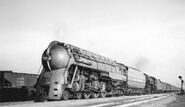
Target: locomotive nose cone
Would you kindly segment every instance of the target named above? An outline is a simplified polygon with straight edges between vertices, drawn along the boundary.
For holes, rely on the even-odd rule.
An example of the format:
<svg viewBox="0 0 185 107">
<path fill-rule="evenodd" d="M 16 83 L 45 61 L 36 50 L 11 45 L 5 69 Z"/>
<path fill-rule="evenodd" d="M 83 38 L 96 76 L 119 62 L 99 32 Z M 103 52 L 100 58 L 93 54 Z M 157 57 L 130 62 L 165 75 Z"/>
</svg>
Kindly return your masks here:
<svg viewBox="0 0 185 107">
<path fill-rule="evenodd" d="M 49 62 L 50 64 L 51 69 L 53 69 L 53 70 L 62 68 L 66 67 L 69 60 L 69 56 L 67 51 L 63 46 L 59 45 L 53 45 L 55 46 L 51 47 L 50 52 L 51 53 L 49 53 L 51 58 Z"/>
</svg>

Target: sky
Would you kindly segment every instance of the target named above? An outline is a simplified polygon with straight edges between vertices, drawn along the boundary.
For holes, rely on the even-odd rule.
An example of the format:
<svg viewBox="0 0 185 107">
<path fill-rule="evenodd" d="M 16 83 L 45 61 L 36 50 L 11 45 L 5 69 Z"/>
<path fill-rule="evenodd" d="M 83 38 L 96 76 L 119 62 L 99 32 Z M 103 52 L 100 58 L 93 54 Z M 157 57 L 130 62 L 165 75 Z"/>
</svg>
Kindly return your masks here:
<svg viewBox="0 0 185 107">
<path fill-rule="evenodd" d="M 15 72 L 28 73 L 32 73 L 37 74 L 41 65 L 41 54 L 51 41 L 56 40 L 77 46 L 84 49 L 94 52 L 122 63 L 128 66 L 135 67 L 148 74 L 176 86 L 180 86 L 180 81 L 177 76 L 181 75 L 185 79 L 185 0 L 0 0 L 0 70 L 11 70 Z"/>
</svg>

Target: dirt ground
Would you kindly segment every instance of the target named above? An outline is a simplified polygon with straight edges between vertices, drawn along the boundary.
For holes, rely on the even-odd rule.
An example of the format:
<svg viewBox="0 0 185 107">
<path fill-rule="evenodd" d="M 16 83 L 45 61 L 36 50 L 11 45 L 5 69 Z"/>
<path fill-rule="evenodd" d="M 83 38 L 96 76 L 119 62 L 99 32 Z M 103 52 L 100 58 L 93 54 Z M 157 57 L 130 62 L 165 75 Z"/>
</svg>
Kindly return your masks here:
<svg viewBox="0 0 185 107">
<path fill-rule="evenodd" d="M 176 100 L 168 104 L 167 103 L 167 107 L 185 107 L 185 94 L 183 95 L 176 95 Z"/>
<path fill-rule="evenodd" d="M 59 107 L 63 106 L 70 107 L 80 107 L 84 106 L 87 107 L 87 106 L 91 107 L 95 107 L 99 106 L 104 107 L 112 107 L 114 104 L 114 106 L 123 107 L 127 107 L 126 103 L 132 100 L 134 101 L 136 99 L 140 98 L 144 98 L 153 96 L 155 95 L 145 95 L 141 96 L 129 96 L 117 97 L 107 98 L 101 99 L 103 98 L 95 99 L 88 99 L 77 100 L 61 101 L 43 102 L 33 103 L 33 102 L 21 104 L 11 105 L 6 105 L 4 106 L 11 107 Z M 129 107 L 185 107 L 185 95 L 168 94 L 170 95 L 167 96 L 153 101 L 152 99 L 144 103 L 138 105 L 132 106 Z M 157 95 L 160 96 L 164 96 L 162 95 Z M 156 94 L 155 96 L 157 96 Z"/>
<path fill-rule="evenodd" d="M 185 95 L 176 95 L 178 94 L 175 95 L 161 99 L 156 101 L 151 101 L 150 103 L 150 101 L 146 103 L 140 105 L 134 106 L 131 107 L 185 107 Z"/>
</svg>

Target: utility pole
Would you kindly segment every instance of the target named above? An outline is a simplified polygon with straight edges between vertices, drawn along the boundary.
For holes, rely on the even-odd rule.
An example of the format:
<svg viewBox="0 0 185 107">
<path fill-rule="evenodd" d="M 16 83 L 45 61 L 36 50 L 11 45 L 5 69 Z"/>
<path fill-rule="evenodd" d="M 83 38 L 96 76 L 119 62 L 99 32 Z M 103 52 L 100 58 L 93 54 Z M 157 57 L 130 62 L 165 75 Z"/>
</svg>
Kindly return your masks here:
<svg viewBox="0 0 185 107">
<path fill-rule="evenodd" d="M 179 78 L 181 81 L 181 87 L 180 94 L 184 94 L 183 86 L 184 80 L 183 81 L 182 76 L 179 76 Z"/>
</svg>

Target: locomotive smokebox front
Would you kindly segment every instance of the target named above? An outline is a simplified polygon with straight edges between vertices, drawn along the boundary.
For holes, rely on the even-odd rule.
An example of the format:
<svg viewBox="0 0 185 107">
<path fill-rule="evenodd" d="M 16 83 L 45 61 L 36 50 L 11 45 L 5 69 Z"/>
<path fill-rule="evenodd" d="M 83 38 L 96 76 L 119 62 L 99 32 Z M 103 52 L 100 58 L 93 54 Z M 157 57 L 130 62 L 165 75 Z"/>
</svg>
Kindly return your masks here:
<svg viewBox="0 0 185 107">
<path fill-rule="evenodd" d="M 42 59 L 42 63 L 45 69 L 48 70 L 54 70 L 64 68 L 66 67 L 70 58 L 70 57 L 68 53 L 66 48 L 65 48 L 63 43 L 60 43 L 55 41 L 51 43 L 48 47 L 43 54 Z"/>
<path fill-rule="evenodd" d="M 65 86 L 64 85 L 67 81 L 66 72 L 66 68 L 68 65 L 70 59 L 70 55 L 67 48 L 64 44 L 57 41 L 54 41 L 50 43 L 48 47 L 44 52 L 42 56 L 42 64 L 44 69 L 43 70 L 40 76 L 38 81 L 39 81 L 38 91 L 38 95 L 41 96 L 41 100 L 42 98 L 47 99 L 53 99 L 57 100 L 61 99 L 62 94 L 63 96 L 63 91 L 65 90 Z"/>
</svg>

